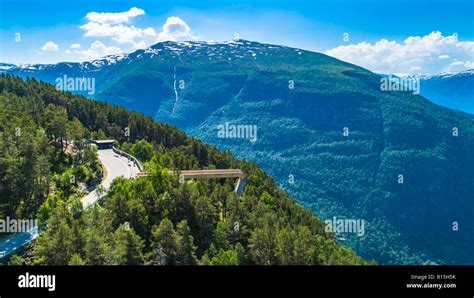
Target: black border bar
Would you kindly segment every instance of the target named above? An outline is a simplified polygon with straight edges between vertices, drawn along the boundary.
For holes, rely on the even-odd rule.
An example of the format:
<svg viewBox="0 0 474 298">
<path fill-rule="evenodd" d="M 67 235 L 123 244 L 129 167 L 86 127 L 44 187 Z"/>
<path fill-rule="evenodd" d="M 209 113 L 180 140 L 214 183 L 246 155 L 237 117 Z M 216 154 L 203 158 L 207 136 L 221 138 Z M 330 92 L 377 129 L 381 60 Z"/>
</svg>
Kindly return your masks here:
<svg viewBox="0 0 474 298">
<path fill-rule="evenodd" d="M 199 296 L 214 297 L 237 296 L 279 297 L 316 296 L 320 295 L 333 296 L 398 296 L 435 297 L 439 296 L 452 297 L 474 297 L 474 266 L 280 266 L 276 267 L 266 266 L 106 266 L 0 266 L 0 297 L 17 296 L 47 296 L 51 297 L 66 296 L 121 296 L 136 297 L 150 295 L 162 297 L 177 296 L 195 297 Z M 27 273 L 39 275 L 55 274 L 56 290 L 52 292 L 45 288 L 18 288 L 19 275 Z M 455 287 L 439 289 L 431 288 L 411 289 L 407 288 L 407 283 L 453 283 Z M 429 276 L 432 280 L 417 281 L 414 276 Z M 451 279 L 445 278 L 451 275 Z"/>
</svg>

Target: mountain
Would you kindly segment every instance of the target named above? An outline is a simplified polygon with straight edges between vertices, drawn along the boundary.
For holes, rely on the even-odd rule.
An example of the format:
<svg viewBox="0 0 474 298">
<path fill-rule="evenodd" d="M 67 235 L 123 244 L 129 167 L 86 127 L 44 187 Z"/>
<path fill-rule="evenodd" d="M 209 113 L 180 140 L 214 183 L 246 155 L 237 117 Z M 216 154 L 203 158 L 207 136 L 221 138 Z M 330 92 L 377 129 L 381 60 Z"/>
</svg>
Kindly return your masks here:
<svg viewBox="0 0 474 298">
<path fill-rule="evenodd" d="M 360 258 L 351 249 L 338 245 L 332 233 L 325 231 L 323 222 L 317 219 L 313 213 L 297 204 L 276 185 L 275 181 L 254 164 L 236 159 L 232 155 L 189 137 L 178 129 L 135 112 L 75 95 L 59 92 L 51 85 L 33 80 L 24 81 L 17 77 L 1 75 L 0 80 L 0 184 L 0 214 L 2 218 L 38 218 L 42 230 L 26 258 L 12 256 L 8 264 L 65 265 L 338 265 L 353 265 L 374 264 Z M 95 148 L 81 142 L 84 138 L 91 139 L 113 138 L 119 148 L 139 158 L 150 175 L 132 179 L 117 177 L 112 181 L 109 191 L 94 204 L 84 207 L 80 199 L 85 195 L 78 184 L 98 184 L 97 178 L 103 176 Z M 234 193 L 234 179 L 197 179 L 183 183 L 177 175 L 168 175 L 168 169 L 176 171 L 188 169 L 230 169 L 241 169 L 246 175 L 247 186 L 241 195 Z M 129 135 L 123 134 L 127 126 Z M 109 151 L 109 158 L 115 159 Z"/>
<path fill-rule="evenodd" d="M 220 43 L 192 42 L 164 42 L 127 55 L 112 56 L 90 62 L 49 65 L 31 65 L 8 69 L 8 73 L 33 77 L 51 82 L 65 75 L 95 78 L 94 98 L 130 108 L 177 126 L 194 136 L 225 150 L 229 150 L 241 158 L 254 161 L 274 177 L 282 188 L 324 220 L 342 219 L 365 220 L 365 234 L 339 233 L 337 237 L 365 258 L 373 258 L 383 264 L 474 264 L 473 249 L 474 220 L 472 216 L 474 185 L 472 178 L 474 174 L 474 120 L 466 114 L 441 107 L 411 92 L 381 90 L 380 76 L 362 68 L 322 54 L 288 47 L 240 40 Z"/>
<path fill-rule="evenodd" d="M 463 111 L 469 113 L 474 114 L 474 69 L 469 70 L 458 73 L 443 73 L 435 75 L 416 75 L 404 77 L 408 79 L 420 79 L 420 94 L 435 103 L 447 107 Z"/>
</svg>

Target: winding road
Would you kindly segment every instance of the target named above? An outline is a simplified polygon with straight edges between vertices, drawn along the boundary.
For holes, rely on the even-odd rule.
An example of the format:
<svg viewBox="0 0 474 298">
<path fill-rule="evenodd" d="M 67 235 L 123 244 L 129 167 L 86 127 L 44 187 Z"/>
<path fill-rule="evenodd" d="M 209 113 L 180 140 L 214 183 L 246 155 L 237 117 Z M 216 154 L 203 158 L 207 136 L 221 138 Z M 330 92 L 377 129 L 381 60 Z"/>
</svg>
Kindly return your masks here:
<svg viewBox="0 0 474 298">
<path fill-rule="evenodd" d="M 140 171 L 135 162 L 129 162 L 128 158 L 120 155 L 114 152 L 113 149 L 105 149 L 103 150 L 98 150 L 98 157 L 106 172 L 105 179 L 102 180 L 101 185 L 107 190 L 108 190 L 113 180 L 117 177 L 122 176 L 126 178 L 135 178 Z M 36 238 L 39 235 L 38 226 L 26 232 L 18 233 L 0 239 L 0 259 L 4 258 Z M 82 198 L 81 201 L 84 207 L 94 203 L 99 199 L 96 189 L 94 190 Z"/>
<path fill-rule="evenodd" d="M 101 184 L 106 190 L 108 190 L 113 180 L 118 177 L 133 178 L 137 176 L 140 171 L 134 162 L 129 163 L 127 158 L 116 153 L 111 149 L 106 149 L 104 150 L 99 150 L 98 155 L 99 159 L 107 172 L 106 175 Z M 95 202 L 99 199 L 96 189 L 81 199 L 81 201 L 84 206 L 85 207 Z"/>
</svg>

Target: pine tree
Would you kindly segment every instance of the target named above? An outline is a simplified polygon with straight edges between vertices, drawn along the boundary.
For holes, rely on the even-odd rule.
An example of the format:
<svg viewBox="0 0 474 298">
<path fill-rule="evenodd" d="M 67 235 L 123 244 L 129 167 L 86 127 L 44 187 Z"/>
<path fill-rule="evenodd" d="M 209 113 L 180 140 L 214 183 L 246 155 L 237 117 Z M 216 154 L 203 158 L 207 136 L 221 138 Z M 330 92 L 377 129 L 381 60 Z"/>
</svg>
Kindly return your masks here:
<svg viewBox="0 0 474 298">
<path fill-rule="evenodd" d="M 156 226 L 152 229 L 153 241 L 152 263 L 160 265 L 172 265 L 176 263 L 176 256 L 178 248 L 177 236 L 172 223 L 169 219 L 165 218 L 161 222 L 159 226 Z"/>
<path fill-rule="evenodd" d="M 144 243 L 142 239 L 137 235 L 133 229 L 125 224 L 122 224 L 115 232 L 113 236 L 113 244 L 115 248 L 114 251 L 115 264 L 120 265 L 137 265 L 144 264 L 144 258 L 143 253 Z"/>
<path fill-rule="evenodd" d="M 34 254 L 37 261 L 39 263 L 47 265 L 61 265 L 68 264 L 72 256 L 77 248 L 75 247 L 76 239 L 74 234 L 68 222 L 69 217 L 66 203 L 60 202 L 54 213 L 48 221 L 48 228 L 42 232 L 35 242 L 35 247 Z"/>
<path fill-rule="evenodd" d="M 192 237 L 186 220 L 182 220 L 177 226 L 177 231 L 178 235 L 177 240 L 177 244 L 176 263 L 180 265 L 192 265 L 196 264 L 196 259 L 195 254 L 196 248 L 193 242 L 193 237 Z"/>
<path fill-rule="evenodd" d="M 218 254 L 211 259 L 211 265 L 239 265 L 237 252 L 231 249 L 227 250 L 226 250 L 220 249 L 222 250 L 219 250 Z"/>
<path fill-rule="evenodd" d="M 276 240 L 276 229 L 274 223 L 278 220 L 276 220 L 275 216 L 266 215 L 263 220 L 263 226 L 260 228 L 256 228 L 252 233 L 249 242 L 250 253 L 253 261 L 258 264 L 265 265 L 273 265 L 277 264 L 277 260 L 276 253 L 277 249 Z"/>
</svg>

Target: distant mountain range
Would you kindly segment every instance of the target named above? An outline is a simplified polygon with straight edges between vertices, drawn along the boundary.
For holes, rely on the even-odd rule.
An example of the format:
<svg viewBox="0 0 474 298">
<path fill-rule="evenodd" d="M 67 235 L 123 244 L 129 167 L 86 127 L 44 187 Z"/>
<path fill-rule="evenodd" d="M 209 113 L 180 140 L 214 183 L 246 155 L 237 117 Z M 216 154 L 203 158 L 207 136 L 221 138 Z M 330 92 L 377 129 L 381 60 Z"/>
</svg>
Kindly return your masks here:
<svg viewBox="0 0 474 298">
<path fill-rule="evenodd" d="M 426 98 L 437 104 L 469 113 L 474 114 L 474 70 L 472 69 L 457 73 L 444 73 L 433 75 L 413 75 L 402 77 L 405 79 L 415 79 L 420 80 L 420 94 Z M 387 77 L 387 74 L 382 76 Z M 396 77 L 393 74 L 392 77 Z"/>
<path fill-rule="evenodd" d="M 86 77 L 95 79 L 94 94 L 82 89 L 74 92 L 136 110 L 182 128 L 192 135 L 220 148 L 234 152 L 239 157 L 254 161 L 276 178 L 280 185 L 301 203 L 311 208 L 322 219 L 361 219 L 366 221 L 364 235 L 339 234 L 340 240 L 354 248 L 362 257 L 375 259 L 383 264 L 422 264 L 430 262 L 452 264 L 474 264 L 472 236 L 474 232 L 473 203 L 474 149 L 474 121 L 468 114 L 439 106 L 421 96 L 399 91 L 380 91 L 380 76 L 362 68 L 322 54 L 288 47 L 240 40 L 219 43 L 193 42 L 164 42 L 130 54 L 108 56 L 91 62 L 17 66 L 1 63 L 0 70 L 24 77 L 32 77 L 52 83 L 65 76 L 72 78 Z M 430 79 L 421 83 L 421 94 L 427 90 Z M 458 223 L 459 229 L 452 228 Z"/>
</svg>

